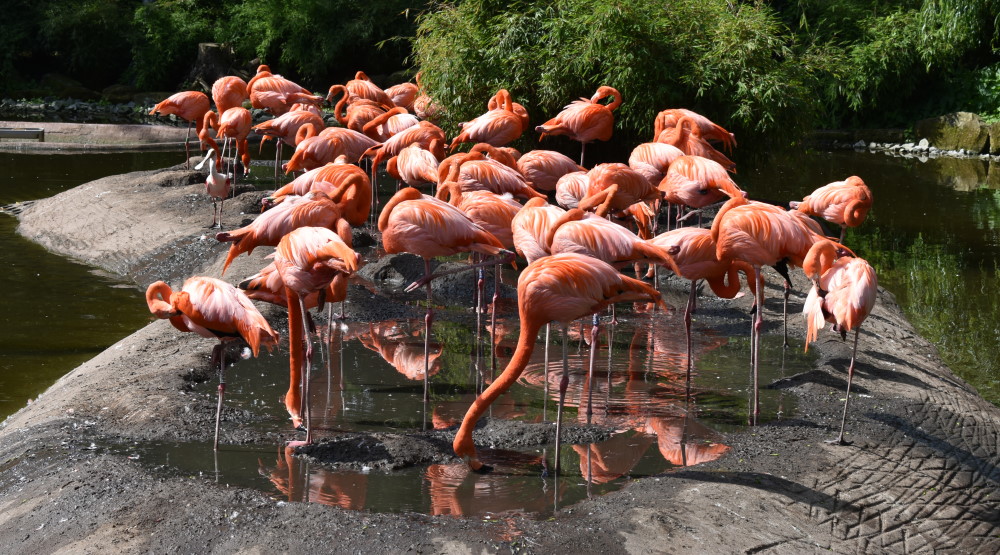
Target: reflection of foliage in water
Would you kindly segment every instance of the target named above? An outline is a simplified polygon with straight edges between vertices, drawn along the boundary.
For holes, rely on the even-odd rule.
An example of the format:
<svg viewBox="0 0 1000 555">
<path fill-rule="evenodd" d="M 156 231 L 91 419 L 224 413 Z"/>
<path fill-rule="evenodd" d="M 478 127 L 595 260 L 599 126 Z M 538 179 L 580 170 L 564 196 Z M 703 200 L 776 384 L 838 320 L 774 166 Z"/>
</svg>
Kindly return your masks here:
<svg viewBox="0 0 1000 555">
<path fill-rule="evenodd" d="M 928 243 L 920 233 L 912 241 L 878 229 L 870 229 L 868 234 L 859 234 L 854 238 L 859 254 L 863 253 L 876 269 L 880 285 L 894 292 L 907 316 L 922 335 L 939 347 L 943 359 L 961 377 L 973 385 L 987 400 L 1000 405 L 1000 380 L 994 370 L 1000 367 L 1000 300 L 993 292 L 1000 269 L 997 262 L 970 264 L 963 252 L 944 245 Z M 970 215 L 957 217 L 971 217 L 981 229 L 996 236 L 998 191 L 979 191 L 986 203 L 976 202 Z"/>
</svg>

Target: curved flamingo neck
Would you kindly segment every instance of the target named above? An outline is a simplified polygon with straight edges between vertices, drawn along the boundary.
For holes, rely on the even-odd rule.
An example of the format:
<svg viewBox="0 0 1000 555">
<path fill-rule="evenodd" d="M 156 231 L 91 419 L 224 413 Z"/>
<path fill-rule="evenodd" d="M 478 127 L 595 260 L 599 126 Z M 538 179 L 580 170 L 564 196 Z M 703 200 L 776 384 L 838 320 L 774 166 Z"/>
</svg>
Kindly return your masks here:
<svg viewBox="0 0 1000 555">
<path fill-rule="evenodd" d="M 555 234 L 562 225 L 571 221 L 575 221 L 582 220 L 585 216 L 586 213 L 580 208 L 574 208 L 561 215 L 558 219 L 553 222 L 545 238 L 544 244 L 545 248 L 551 251 L 551 247 Z"/>
<path fill-rule="evenodd" d="M 173 292 L 169 285 L 162 281 L 157 281 L 148 287 L 146 293 L 146 301 L 150 312 L 158 318 L 169 318 L 177 314 L 171 303 Z"/>
<path fill-rule="evenodd" d="M 802 267 L 805 274 L 812 280 L 817 280 L 828 270 L 832 267 L 834 262 L 838 256 L 836 244 L 831 241 L 823 239 L 813 244 L 808 251 L 803 262 Z"/>
<path fill-rule="evenodd" d="M 542 323 L 531 317 L 526 318 L 522 310 L 522 324 L 515 352 L 501 375 L 485 390 L 475 400 L 465 416 L 453 444 L 456 454 L 461 457 L 475 457 L 475 449 L 472 439 L 472 432 L 479 419 L 496 399 L 513 385 L 523 372 L 530 360 L 538 333 L 541 329 Z M 482 464 L 477 461 L 470 462 L 476 468 Z"/>
<path fill-rule="evenodd" d="M 422 195 L 416 188 L 408 187 L 401 190 L 388 201 L 379 216 L 378 225 L 379 231 L 384 231 L 388 223 L 389 218 L 393 209 L 400 203 L 409 200 L 414 200 L 422 198 Z"/>
</svg>

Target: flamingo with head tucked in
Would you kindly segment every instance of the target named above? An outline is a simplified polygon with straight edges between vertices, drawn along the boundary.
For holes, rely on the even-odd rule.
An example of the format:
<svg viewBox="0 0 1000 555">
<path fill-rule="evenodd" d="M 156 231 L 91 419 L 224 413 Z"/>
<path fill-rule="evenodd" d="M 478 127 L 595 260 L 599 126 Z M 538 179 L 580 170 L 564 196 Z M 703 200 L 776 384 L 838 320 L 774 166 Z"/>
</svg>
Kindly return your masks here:
<svg viewBox="0 0 1000 555">
<path fill-rule="evenodd" d="M 841 227 L 840 242 L 844 241 L 847 227 L 857 227 L 863 223 L 873 203 L 872 193 L 861 178 L 857 176 L 852 176 L 843 181 L 834 182 L 819 188 L 799 202 L 791 202 L 789 207 L 805 214 L 822 218 Z"/>
<path fill-rule="evenodd" d="M 215 278 L 196 276 L 186 280 L 181 291 L 175 292 L 163 281 L 154 282 L 147 288 L 146 299 L 149 310 L 158 318 L 169 319 L 172 325 L 180 331 L 193 332 L 203 337 L 219 340 L 219 344 L 212 351 L 212 365 L 218 364 L 219 379 L 214 448 L 218 450 L 218 437 L 225 386 L 224 371 L 225 367 L 224 353 L 227 343 L 242 339 L 249 345 L 255 357 L 261 345 L 270 349 L 278 344 L 279 337 L 245 294 L 233 286 Z"/>
<path fill-rule="evenodd" d="M 198 135 L 202 133 L 204 115 L 212 108 L 208 96 L 201 92 L 195 91 L 185 91 L 174 94 L 157 104 L 148 114 L 153 115 L 174 115 L 190 123 L 185 141 L 186 167 L 190 167 L 190 151 L 189 147 L 191 126 L 194 126 Z"/>
<path fill-rule="evenodd" d="M 542 133 L 540 140 L 547 135 L 565 135 L 573 140 L 581 142 L 581 152 L 580 165 L 584 166 L 584 157 L 586 144 L 595 140 L 608 141 L 612 135 L 614 122 L 613 111 L 621 105 L 622 101 L 621 95 L 615 88 L 608 86 L 601 86 L 590 99 L 582 98 L 571 103 L 553 118 L 536 127 L 536 132 Z M 601 104 L 600 100 L 613 96 L 613 101 L 607 105 Z"/>
<path fill-rule="evenodd" d="M 830 442 L 845 445 L 844 433 L 860 327 L 874 306 L 877 295 L 877 279 L 875 271 L 866 260 L 856 257 L 843 246 L 824 239 L 815 243 L 807 254 L 803 269 L 813 283 L 804 305 L 803 312 L 807 322 L 806 350 L 810 342 L 817 339 L 819 332 L 827 322 L 834 323 L 834 328 L 846 341 L 846 333 L 853 330 L 855 334 L 851 359 L 848 370 L 848 377 L 842 421 L 838 438 Z"/>
</svg>

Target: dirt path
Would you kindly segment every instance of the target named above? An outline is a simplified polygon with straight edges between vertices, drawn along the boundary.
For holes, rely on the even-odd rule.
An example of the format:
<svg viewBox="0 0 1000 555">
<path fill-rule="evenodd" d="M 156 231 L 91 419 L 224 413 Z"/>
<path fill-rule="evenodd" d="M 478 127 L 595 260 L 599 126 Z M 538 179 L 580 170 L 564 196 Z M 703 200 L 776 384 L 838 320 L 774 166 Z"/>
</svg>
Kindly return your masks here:
<svg viewBox="0 0 1000 555">
<path fill-rule="evenodd" d="M 732 449 L 718 461 L 633 482 L 620 491 L 576 504 L 546 522 L 514 517 L 492 520 L 353 512 L 316 504 L 277 502 L 256 491 L 218 485 L 197 477 L 174 477 L 152 471 L 129 458 L 87 448 L 102 438 L 138 440 L 207 440 L 214 411 L 214 385 L 185 380 L 189 368 L 204 366 L 205 341 L 173 329 L 165 320 L 152 323 L 74 370 L 0 427 L 0 543 L 26 553 L 189 552 L 395 552 L 454 553 L 507 552 L 694 553 L 946 551 L 1000 552 L 1000 410 L 981 399 L 941 363 L 933 347 L 916 334 L 886 291 L 862 330 L 849 431 L 853 446 L 825 445 L 839 423 L 850 346 L 827 332 L 814 347 L 821 355 L 814 369 L 770 385 L 798 395 L 800 411 L 795 417 L 726 437 Z M 177 168 L 104 178 L 30 205 L 21 213 L 19 232 L 52 250 L 126 276 L 142 287 L 156 279 L 178 282 L 192 273 L 218 275 L 225 250 L 206 231 L 211 204 L 201 193 L 199 174 Z M 348 305 L 351 318 L 365 319 L 412 312 L 391 293 L 356 288 Z M 705 299 L 702 312 L 726 326 L 745 319 L 748 299 L 724 302 Z M 252 215 L 260 193 L 246 193 L 227 206 L 227 222 L 233 226 Z M 269 249 L 261 249 L 251 257 L 241 256 L 225 278 L 234 280 L 259 270 Z M 282 438 L 260 437 L 236 417 L 226 426 L 228 442 L 274 441 Z M 800 310 L 806 283 L 799 279 L 791 308 Z M 767 319 L 780 318 L 780 303 L 767 303 Z M 396 270 L 384 264 L 368 270 L 382 278 Z M 267 308 L 266 316 L 281 328 L 282 312 Z M 805 335 L 798 317 L 792 317 L 792 333 Z M 685 286 L 675 283 L 677 299 Z"/>
</svg>

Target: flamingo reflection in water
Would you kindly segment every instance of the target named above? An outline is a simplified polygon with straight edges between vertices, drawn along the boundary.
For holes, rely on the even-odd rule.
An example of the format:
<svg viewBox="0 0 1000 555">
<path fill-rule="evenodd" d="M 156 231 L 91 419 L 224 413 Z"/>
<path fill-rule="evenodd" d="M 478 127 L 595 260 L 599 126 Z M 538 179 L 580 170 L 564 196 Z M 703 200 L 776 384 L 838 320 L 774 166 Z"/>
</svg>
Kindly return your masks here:
<svg viewBox="0 0 1000 555">
<path fill-rule="evenodd" d="M 328 471 L 316 468 L 310 468 L 309 462 L 294 456 L 294 447 L 286 446 L 279 452 L 274 469 L 269 469 L 258 459 L 258 470 L 261 475 L 267 477 L 282 495 L 290 502 L 311 502 L 353 510 L 363 510 L 366 505 L 368 476 L 360 472 Z"/>
<path fill-rule="evenodd" d="M 365 347 L 378 353 L 392 367 L 409 380 L 423 381 L 425 373 L 424 346 L 422 341 L 418 339 L 420 332 L 415 326 L 408 326 L 415 331 L 409 332 L 405 331 L 405 326 L 394 320 L 389 320 L 369 325 L 368 331 L 358 335 L 358 339 Z M 427 374 L 432 377 L 441 370 L 440 356 L 444 353 L 440 344 L 431 343 L 428 358 Z"/>
</svg>

